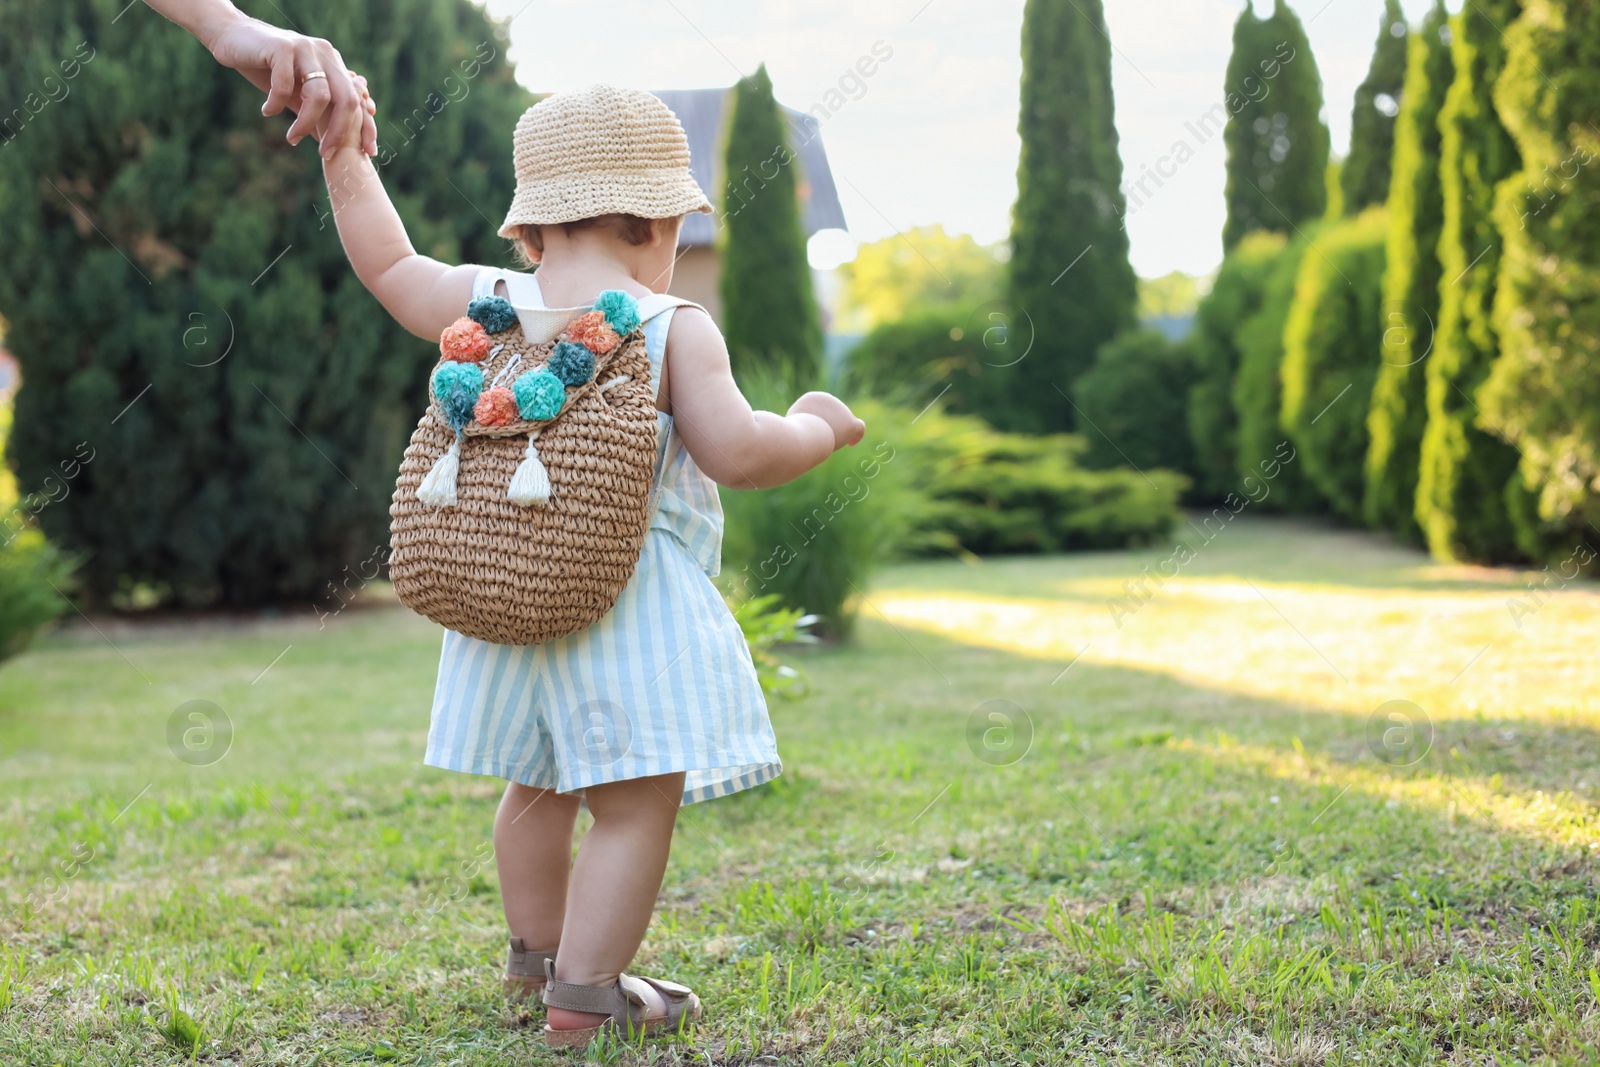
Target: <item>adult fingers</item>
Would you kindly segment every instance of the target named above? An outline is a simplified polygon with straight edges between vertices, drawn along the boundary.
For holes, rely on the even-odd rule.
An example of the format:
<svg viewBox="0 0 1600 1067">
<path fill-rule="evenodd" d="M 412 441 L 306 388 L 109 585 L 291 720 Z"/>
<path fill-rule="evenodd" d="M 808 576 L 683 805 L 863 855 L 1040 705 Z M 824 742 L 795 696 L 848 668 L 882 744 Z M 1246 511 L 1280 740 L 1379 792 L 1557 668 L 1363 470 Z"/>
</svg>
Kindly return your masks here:
<svg viewBox="0 0 1600 1067">
<path fill-rule="evenodd" d="M 348 131 L 361 119 L 357 117 L 362 113 L 361 97 L 338 51 L 328 41 L 316 40 L 318 58 L 327 74 L 328 87 L 331 94 L 331 114 L 328 125 L 335 130 Z M 323 156 L 330 157 L 337 149 L 337 145 L 325 144 L 321 147 Z"/>
<path fill-rule="evenodd" d="M 320 128 L 331 99 L 333 74 L 325 69 L 314 39 L 301 37 L 296 43 L 296 75 L 299 93 L 297 116 L 287 135 L 289 143 L 296 144 Z M 307 77 L 319 71 L 323 76 Z"/>
<path fill-rule="evenodd" d="M 270 86 L 267 98 L 262 107 L 262 116 L 272 116 L 293 105 L 297 99 L 299 86 L 296 70 L 295 48 L 287 45 L 271 50 L 265 57 L 269 67 Z"/>
</svg>

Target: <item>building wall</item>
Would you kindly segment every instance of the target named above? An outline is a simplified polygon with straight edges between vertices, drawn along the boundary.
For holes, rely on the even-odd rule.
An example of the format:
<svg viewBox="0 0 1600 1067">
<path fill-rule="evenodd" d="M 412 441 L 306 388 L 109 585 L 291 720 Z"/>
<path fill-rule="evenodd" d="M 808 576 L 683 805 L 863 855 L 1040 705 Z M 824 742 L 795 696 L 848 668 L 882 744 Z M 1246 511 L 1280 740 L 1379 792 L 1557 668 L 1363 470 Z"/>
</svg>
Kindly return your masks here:
<svg viewBox="0 0 1600 1067">
<path fill-rule="evenodd" d="M 707 246 L 694 246 L 683 252 L 674 269 L 673 279 L 669 292 L 693 301 L 705 307 L 720 327 L 722 323 L 722 308 L 720 298 L 720 256 L 715 248 Z"/>
</svg>

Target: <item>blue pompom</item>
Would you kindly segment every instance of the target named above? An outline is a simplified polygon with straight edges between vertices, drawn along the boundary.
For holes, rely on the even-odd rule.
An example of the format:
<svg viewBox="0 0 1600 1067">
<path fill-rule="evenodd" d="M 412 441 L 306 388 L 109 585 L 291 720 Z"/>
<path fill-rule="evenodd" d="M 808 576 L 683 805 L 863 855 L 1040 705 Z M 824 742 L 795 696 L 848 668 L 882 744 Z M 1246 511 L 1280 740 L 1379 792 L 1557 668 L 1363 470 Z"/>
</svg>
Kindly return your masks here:
<svg viewBox="0 0 1600 1067">
<path fill-rule="evenodd" d="M 595 374 L 595 359 L 593 353 L 583 345 L 565 341 L 557 343 L 546 365 L 549 371 L 566 385 L 575 387 L 587 383 Z"/>
<path fill-rule="evenodd" d="M 478 364 L 450 361 L 442 364 L 436 369 L 432 380 L 434 395 L 447 422 L 458 433 L 473 417 L 473 410 L 483 387 L 483 374 Z"/>
<path fill-rule="evenodd" d="M 543 421 L 551 419 L 560 413 L 565 400 L 565 387 L 560 379 L 545 368 L 541 367 L 518 376 L 513 383 L 512 390 L 518 406 L 519 413 L 524 420 Z"/>
<path fill-rule="evenodd" d="M 492 334 L 507 331 L 518 322 L 514 308 L 506 298 L 494 295 L 471 300 L 468 307 L 468 317 L 482 325 L 487 332 Z"/>
<path fill-rule="evenodd" d="M 640 326 L 638 304 L 634 297 L 623 290 L 609 290 L 600 294 L 593 309 L 603 311 L 609 324 L 619 336 L 625 337 Z"/>
</svg>

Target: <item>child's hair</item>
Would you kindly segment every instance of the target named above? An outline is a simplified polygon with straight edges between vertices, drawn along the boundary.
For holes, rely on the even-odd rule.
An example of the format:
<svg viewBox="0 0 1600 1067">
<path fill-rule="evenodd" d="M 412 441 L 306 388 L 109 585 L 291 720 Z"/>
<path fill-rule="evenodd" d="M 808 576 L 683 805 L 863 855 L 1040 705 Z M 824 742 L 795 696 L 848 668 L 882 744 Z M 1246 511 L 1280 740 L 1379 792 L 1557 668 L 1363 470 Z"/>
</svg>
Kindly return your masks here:
<svg viewBox="0 0 1600 1067">
<path fill-rule="evenodd" d="M 568 234 L 584 229 L 605 228 L 631 245 L 642 246 L 650 240 L 653 220 L 630 214 L 611 213 L 557 224 Z M 523 224 L 516 228 L 514 239 L 519 256 L 527 266 L 533 266 L 540 262 L 544 251 L 543 226 L 538 224 Z"/>
</svg>

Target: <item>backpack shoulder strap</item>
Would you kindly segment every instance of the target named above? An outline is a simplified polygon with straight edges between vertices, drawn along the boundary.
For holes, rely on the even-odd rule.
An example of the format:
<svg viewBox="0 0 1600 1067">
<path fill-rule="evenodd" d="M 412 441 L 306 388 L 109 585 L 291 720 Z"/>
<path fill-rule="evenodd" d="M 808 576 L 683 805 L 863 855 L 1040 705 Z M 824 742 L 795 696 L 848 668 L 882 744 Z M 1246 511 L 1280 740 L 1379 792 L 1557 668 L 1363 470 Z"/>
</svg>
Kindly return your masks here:
<svg viewBox="0 0 1600 1067">
<path fill-rule="evenodd" d="M 506 272 L 502 269 L 490 267 L 481 267 L 474 277 L 472 300 L 493 295 L 497 283 L 506 280 Z"/>
<path fill-rule="evenodd" d="M 666 311 L 682 307 L 692 307 L 704 312 L 706 309 L 700 305 L 687 299 L 669 294 L 653 294 L 638 301 L 640 321 L 645 323 Z"/>
</svg>

